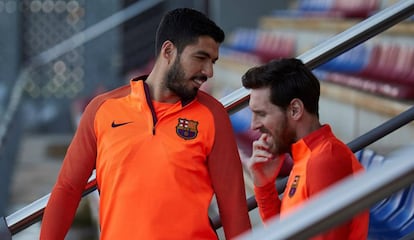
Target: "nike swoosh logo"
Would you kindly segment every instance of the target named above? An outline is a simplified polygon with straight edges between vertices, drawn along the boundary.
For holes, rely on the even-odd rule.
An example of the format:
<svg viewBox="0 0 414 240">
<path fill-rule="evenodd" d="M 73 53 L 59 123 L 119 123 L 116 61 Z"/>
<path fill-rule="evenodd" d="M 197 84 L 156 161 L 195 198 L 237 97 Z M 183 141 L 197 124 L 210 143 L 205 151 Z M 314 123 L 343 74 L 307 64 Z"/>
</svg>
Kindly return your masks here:
<svg viewBox="0 0 414 240">
<path fill-rule="evenodd" d="M 125 125 L 131 123 L 133 122 L 127 122 L 119 123 L 115 123 L 115 121 L 113 121 L 111 125 L 112 128 L 114 128 Z"/>
</svg>

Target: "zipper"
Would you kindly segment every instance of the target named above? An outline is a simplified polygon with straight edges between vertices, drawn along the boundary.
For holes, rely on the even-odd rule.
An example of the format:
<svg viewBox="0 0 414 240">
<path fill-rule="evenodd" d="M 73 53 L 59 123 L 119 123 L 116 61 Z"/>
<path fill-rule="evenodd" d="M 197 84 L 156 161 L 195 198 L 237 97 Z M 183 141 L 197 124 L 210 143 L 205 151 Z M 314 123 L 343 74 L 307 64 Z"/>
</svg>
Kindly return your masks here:
<svg viewBox="0 0 414 240">
<path fill-rule="evenodd" d="M 157 122 L 158 122 L 157 116 L 154 108 L 152 102 L 149 91 L 148 85 L 144 82 L 144 88 L 146 100 L 151 112 L 153 122 L 152 131 L 153 136 L 155 135 L 156 131 L 156 127 L 155 127 Z"/>
<path fill-rule="evenodd" d="M 158 120 L 152 101 L 150 94 L 148 85 L 144 82 L 143 86 L 144 84 L 145 97 L 150 110 L 151 110 L 152 119 L 153 121 L 152 131 L 153 137 L 156 133 L 156 125 L 158 121 Z M 183 102 L 181 102 L 182 107 L 184 108 L 191 103 L 194 99 Z"/>
</svg>

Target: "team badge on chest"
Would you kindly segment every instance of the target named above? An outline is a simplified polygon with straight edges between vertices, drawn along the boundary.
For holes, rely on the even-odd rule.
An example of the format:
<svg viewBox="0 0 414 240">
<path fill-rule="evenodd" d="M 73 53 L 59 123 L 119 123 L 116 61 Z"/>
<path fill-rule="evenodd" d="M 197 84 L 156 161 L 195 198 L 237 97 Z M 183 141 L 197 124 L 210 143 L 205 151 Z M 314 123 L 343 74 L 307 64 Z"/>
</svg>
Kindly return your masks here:
<svg viewBox="0 0 414 240">
<path fill-rule="evenodd" d="M 294 196 L 296 192 L 300 178 L 300 175 L 296 175 L 294 178 L 294 179 L 290 187 L 288 196 L 290 197 L 290 198 Z"/>
<path fill-rule="evenodd" d="M 184 119 L 183 118 L 179 118 L 178 121 L 178 123 L 176 127 L 176 132 L 178 136 L 186 140 L 188 140 L 196 138 L 198 133 L 198 128 L 197 130 L 198 123 L 197 121 Z"/>
</svg>

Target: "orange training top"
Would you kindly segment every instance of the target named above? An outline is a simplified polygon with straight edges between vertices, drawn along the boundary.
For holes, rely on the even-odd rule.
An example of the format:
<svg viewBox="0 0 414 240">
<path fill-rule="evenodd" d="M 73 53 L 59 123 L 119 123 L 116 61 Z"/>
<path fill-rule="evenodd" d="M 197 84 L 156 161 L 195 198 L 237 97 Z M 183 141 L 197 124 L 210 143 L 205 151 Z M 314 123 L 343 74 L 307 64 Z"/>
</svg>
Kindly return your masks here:
<svg viewBox="0 0 414 240">
<path fill-rule="evenodd" d="M 352 152 L 345 144 L 335 137 L 329 125 L 323 125 L 322 127 L 292 145 L 291 152 L 292 150 L 293 167 L 290 174 L 282 200 L 279 199 L 275 184 L 269 184 L 263 187 L 256 187 L 255 192 L 260 214 L 262 219 L 266 220 L 278 214 L 282 217 L 300 205 L 305 201 L 336 182 L 356 172 L 363 170 L 363 168 Z M 369 212 L 367 211 L 355 217 L 346 223 L 312 239 L 327 240 L 366 240 L 368 232 Z"/>
<path fill-rule="evenodd" d="M 215 193 L 225 234 L 227 239 L 234 237 L 250 228 L 241 162 L 228 114 L 220 102 L 200 90 L 195 100 L 188 103 L 179 102 L 175 104 L 153 103 L 149 95 L 148 88 L 142 79 L 132 79 L 129 86 L 122 87 L 94 98 L 85 110 L 76 133 L 64 159 L 63 165 L 44 215 L 41 232 L 41 239 L 63 239 L 72 221 L 82 193 L 89 176 L 95 167 L 100 198 L 100 217 L 101 239 L 218 239 L 209 221 L 208 210 L 213 194 Z"/>
</svg>

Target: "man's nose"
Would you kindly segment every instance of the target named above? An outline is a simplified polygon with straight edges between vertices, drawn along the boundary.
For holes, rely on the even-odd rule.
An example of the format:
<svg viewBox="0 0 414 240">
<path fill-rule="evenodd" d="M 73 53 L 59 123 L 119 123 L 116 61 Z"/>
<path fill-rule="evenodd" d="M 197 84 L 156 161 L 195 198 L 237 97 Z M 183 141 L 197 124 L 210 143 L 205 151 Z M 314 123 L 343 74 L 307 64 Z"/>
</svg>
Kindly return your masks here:
<svg viewBox="0 0 414 240">
<path fill-rule="evenodd" d="M 252 130 L 256 130 L 261 129 L 259 128 L 263 125 L 253 116 L 252 117 L 250 127 Z"/>
<path fill-rule="evenodd" d="M 202 74 L 206 75 L 209 78 L 213 77 L 213 64 L 211 63 L 206 63 L 202 71 Z"/>
</svg>

